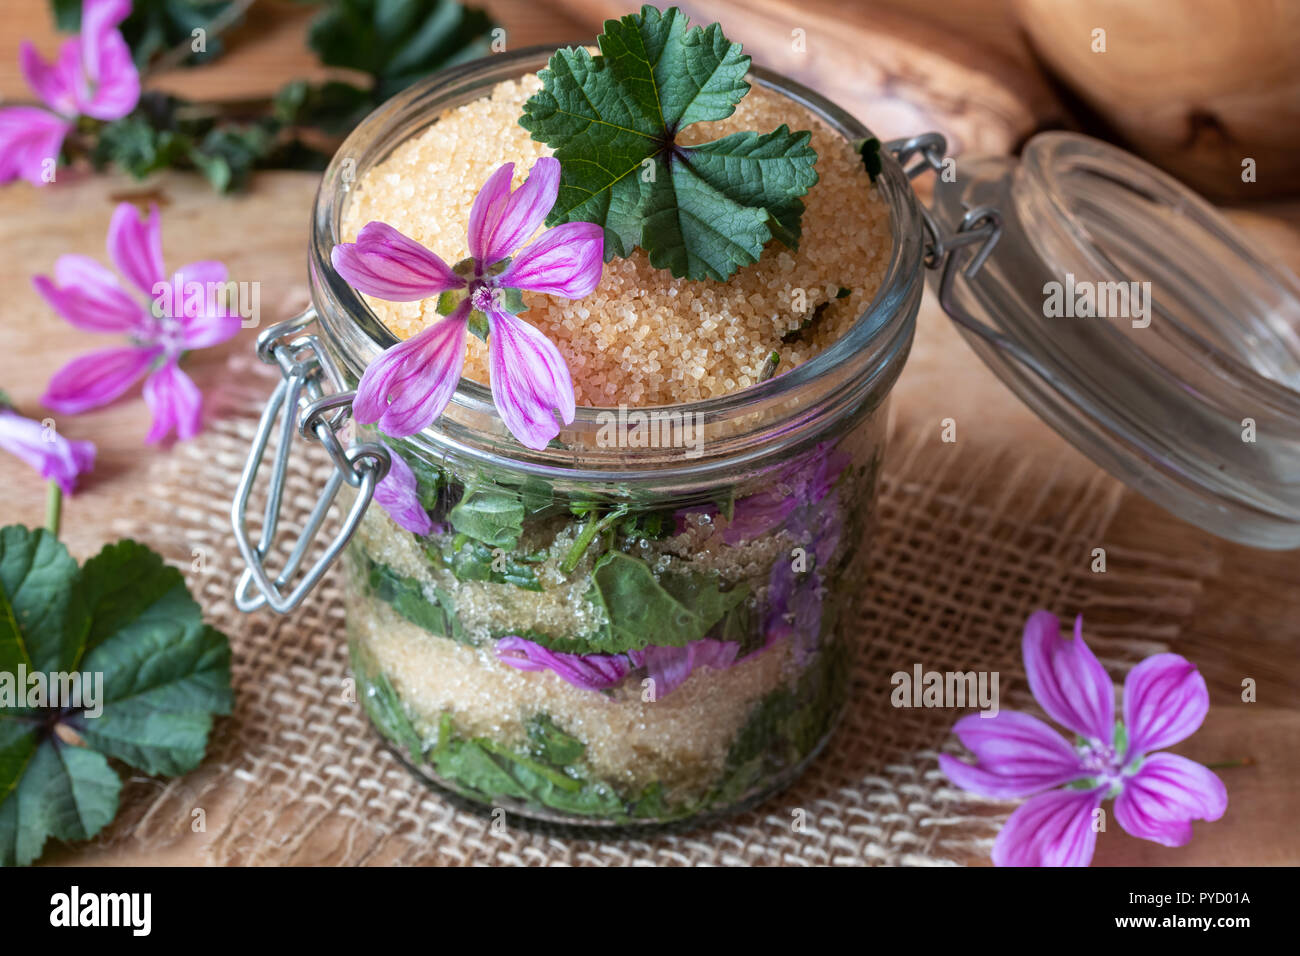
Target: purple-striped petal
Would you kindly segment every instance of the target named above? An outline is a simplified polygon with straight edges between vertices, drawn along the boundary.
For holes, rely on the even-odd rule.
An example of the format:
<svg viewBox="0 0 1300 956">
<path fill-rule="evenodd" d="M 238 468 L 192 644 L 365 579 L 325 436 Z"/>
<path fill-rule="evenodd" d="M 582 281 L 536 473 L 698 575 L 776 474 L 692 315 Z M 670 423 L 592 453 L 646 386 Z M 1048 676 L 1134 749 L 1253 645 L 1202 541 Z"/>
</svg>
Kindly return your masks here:
<svg viewBox="0 0 1300 956">
<path fill-rule="evenodd" d="M 73 123 L 45 109 L 27 106 L 0 109 L 0 185 L 21 177 L 37 187 L 47 184 L 47 172 L 56 166 L 63 142 Z"/>
<path fill-rule="evenodd" d="M 161 441 L 174 431 L 178 440 L 185 441 L 195 436 L 201 430 L 202 408 L 202 395 L 196 384 L 174 361 L 166 361 L 147 378 L 143 390 L 143 396 L 153 415 L 152 426 L 145 440 L 151 444 Z"/>
<path fill-rule="evenodd" d="M 86 73 L 94 81 L 102 75 L 104 65 L 101 60 L 103 38 L 114 31 L 130 13 L 132 8 L 131 0 L 83 0 L 80 33 L 81 49 Z"/>
<path fill-rule="evenodd" d="M 391 446 L 387 446 L 390 453 L 390 467 L 388 472 L 375 488 L 374 499 L 400 527 L 422 537 L 431 533 L 433 522 L 420 501 L 417 480 L 411 468 Z"/>
<path fill-rule="evenodd" d="M 560 225 L 545 232 L 513 260 L 498 280 L 500 286 L 575 299 L 580 299 L 592 293 L 599 283 L 603 267 L 603 227 L 587 222 L 573 222 Z"/>
<path fill-rule="evenodd" d="M 553 413 L 558 412 L 565 425 L 572 422 L 576 412 L 574 392 L 569 370 L 558 350 L 542 332 L 516 316 L 493 309 L 488 312 L 490 329 L 489 348 L 490 383 L 496 407 L 509 429 L 522 444 L 532 449 L 542 449 L 560 432 Z"/>
<path fill-rule="evenodd" d="M 110 222 L 107 240 L 108 256 L 120 273 L 152 300 L 156 283 L 166 281 L 161 245 L 161 226 L 157 205 L 151 204 L 148 217 L 143 219 L 132 204 L 124 202 L 117 206 Z"/>
<path fill-rule="evenodd" d="M 1061 637 L 1059 620 L 1049 612 L 1040 610 L 1033 613 L 1025 625 L 1022 646 L 1029 684 L 1035 698 L 1053 720 L 1089 740 L 1110 744 L 1114 731 L 1114 686 L 1106 671 L 1082 639 L 1082 616 L 1076 618 L 1074 638 Z"/>
<path fill-rule="evenodd" d="M 635 666 L 626 654 L 573 654 L 556 652 L 521 637 L 507 635 L 496 643 L 496 653 L 499 660 L 510 666 L 530 672 L 551 671 L 571 685 L 587 690 L 601 690 L 618 685 Z"/>
<path fill-rule="evenodd" d="M 941 767 L 953 784 L 972 793 L 995 799 L 1011 799 L 1029 796 L 1085 776 L 1079 756 L 1058 732 L 1033 716 L 1012 711 L 1001 711 L 991 718 L 973 714 L 959 719 L 952 730 L 975 756 L 977 761 L 973 766 L 943 754 L 939 759 Z"/>
<path fill-rule="evenodd" d="M 89 471 L 93 468 L 96 449 L 90 441 L 69 441 L 52 429 L 48 429 L 40 422 L 26 418 L 7 408 L 0 408 L 0 446 L 37 470 L 43 479 L 56 481 L 64 494 L 74 494 L 79 474 Z"/>
<path fill-rule="evenodd" d="M 1094 853 L 1097 834 L 1093 826 L 1094 812 L 1101 804 L 1106 792 L 1105 787 L 1094 790 L 1055 790 L 1033 797 L 1016 809 L 1007 820 L 995 841 L 992 857 L 995 866 L 1028 866 L 1081 867 L 1090 864 Z"/>
<path fill-rule="evenodd" d="M 1227 807 L 1226 788 L 1218 776 L 1202 765 L 1178 755 L 1161 753 L 1147 757 L 1135 775 L 1125 780 L 1123 789 L 1114 804 L 1114 816 L 1121 827 L 1131 835 L 1167 846 L 1183 846 L 1190 840 L 1192 833 L 1191 820 L 1215 821 L 1222 817 Z"/>
<path fill-rule="evenodd" d="M 106 404 L 121 396 L 144 374 L 163 351 L 161 347 L 146 349 L 128 346 L 92 352 L 74 359 L 54 374 L 41 401 L 47 407 L 61 414 L 78 414 Z"/>
<path fill-rule="evenodd" d="M 354 417 L 361 423 L 378 422 L 381 431 L 393 437 L 405 437 L 420 431 L 432 424 L 442 412 L 456 390 L 463 369 L 469 303 L 467 299 L 452 314 L 410 338 L 392 347 L 371 363 L 362 376 L 353 405 Z"/>
<path fill-rule="evenodd" d="M 181 343 L 183 348 L 189 350 L 209 347 L 227 341 L 235 336 L 242 326 L 242 317 L 226 298 L 228 273 L 224 264 L 218 261 L 206 260 L 183 265 L 171 278 L 171 315 L 179 320 L 182 328 Z"/>
<path fill-rule="evenodd" d="M 360 292 L 388 301 L 418 301 L 465 285 L 465 280 L 455 274 L 441 258 L 418 242 L 384 222 L 372 221 L 362 227 L 355 243 L 342 243 L 335 246 L 330 258 L 338 274 Z"/>
<path fill-rule="evenodd" d="M 63 255 L 56 262 L 54 279 L 44 276 L 33 277 L 33 285 L 59 315 L 76 328 L 89 332 L 140 335 L 151 326 L 151 316 L 140 303 L 124 290 L 113 272 L 89 257 L 78 255 Z"/>
<path fill-rule="evenodd" d="M 518 190 L 510 192 L 514 163 L 502 164 L 489 178 L 474 200 L 468 224 L 468 245 L 472 255 L 483 269 L 506 257 L 528 240 L 543 223 L 557 198 L 560 178 L 560 162 L 552 157 L 542 157 L 535 162 L 526 181 Z"/>
<path fill-rule="evenodd" d="M 682 647 L 660 646 L 649 646 L 645 648 L 638 662 L 638 666 L 645 666 L 648 676 L 653 682 L 655 699 L 662 699 L 677 689 L 696 670 L 703 667 L 719 670 L 729 669 L 736 662 L 739 645 L 733 642 L 718 641 L 706 638 L 691 642 Z"/>
<path fill-rule="evenodd" d="M 1136 755 L 1166 748 L 1187 738 L 1200 727 L 1209 709 L 1209 698 L 1206 682 L 1194 665 L 1179 654 L 1165 653 L 1146 658 L 1130 671 L 1125 680 L 1123 703 L 1124 720 L 1129 742 L 1129 753 Z"/>
<path fill-rule="evenodd" d="M 30 41 L 25 41 L 20 45 L 19 58 L 20 69 L 29 87 L 51 109 L 65 117 L 72 118 L 77 112 L 78 87 L 83 83 L 80 45 L 77 39 L 69 39 L 61 45 L 58 57 L 52 62 L 45 60 Z"/>
<path fill-rule="evenodd" d="M 76 105 L 78 113 L 105 121 L 120 119 L 133 111 L 139 101 L 141 90 L 140 78 L 128 45 L 120 32 L 114 29 L 91 33 L 82 28 L 82 59 L 90 89 L 79 88 Z"/>
</svg>

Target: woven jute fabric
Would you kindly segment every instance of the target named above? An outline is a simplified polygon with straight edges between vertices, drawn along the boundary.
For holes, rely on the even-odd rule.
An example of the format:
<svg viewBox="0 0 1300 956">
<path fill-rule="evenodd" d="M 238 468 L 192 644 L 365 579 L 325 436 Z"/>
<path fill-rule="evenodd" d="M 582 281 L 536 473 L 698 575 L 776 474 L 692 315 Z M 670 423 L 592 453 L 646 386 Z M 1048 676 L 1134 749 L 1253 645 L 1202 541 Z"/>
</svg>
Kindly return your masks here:
<svg viewBox="0 0 1300 956">
<path fill-rule="evenodd" d="M 893 707 L 891 675 L 921 665 L 927 671 L 998 671 L 1003 709 L 1032 707 L 1019 654 L 1023 622 L 1036 607 L 1086 615 L 1089 642 L 1115 677 L 1174 638 L 1195 602 L 1206 568 L 1170 556 L 1108 548 L 1107 560 L 1124 566 L 1123 576 L 1093 571 L 1093 550 L 1103 542 L 1124 490 L 1114 480 L 1063 453 L 1058 466 L 1015 453 L 941 442 L 938 434 L 896 433 L 883 470 L 868 580 L 862 582 L 860 605 L 844 624 L 857 647 L 848 713 L 828 747 L 793 788 L 727 823 L 646 841 L 572 840 L 506 827 L 454 807 L 411 775 L 381 744 L 362 714 L 348 675 L 343 602 L 333 573 L 293 615 L 240 614 L 230 597 L 241 566 L 230 528 L 230 503 L 269 381 L 252 360 L 235 359 L 229 381 L 245 383 L 216 396 L 216 419 L 198 439 L 177 447 L 141 484 L 139 508 L 114 529 L 155 547 L 183 570 L 209 621 L 229 635 L 233 649 L 234 714 L 217 721 L 204 765 L 180 780 L 132 777 L 123 791 L 123 812 L 98 840 L 107 846 L 155 848 L 193 838 L 197 819 L 209 828 L 196 861 L 223 864 L 773 865 L 954 864 L 986 862 L 996 832 L 1014 805 L 979 800 L 951 787 L 937 767 L 939 752 L 960 752 L 949 731 L 960 710 Z M 304 447 L 296 454 L 286 490 L 284 535 L 298 531 L 330 465 L 319 448 Z"/>
</svg>

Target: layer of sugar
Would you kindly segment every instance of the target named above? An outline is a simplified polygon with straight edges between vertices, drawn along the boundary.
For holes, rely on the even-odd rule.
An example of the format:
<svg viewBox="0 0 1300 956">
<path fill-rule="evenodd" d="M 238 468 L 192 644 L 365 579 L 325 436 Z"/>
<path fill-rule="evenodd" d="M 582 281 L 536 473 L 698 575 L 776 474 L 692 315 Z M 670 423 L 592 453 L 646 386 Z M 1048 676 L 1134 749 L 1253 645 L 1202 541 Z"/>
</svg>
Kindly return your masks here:
<svg viewBox="0 0 1300 956">
<path fill-rule="evenodd" d="M 716 397 L 755 383 L 770 352 L 779 352 L 781 373 L 806 361 L 842 335 L 876 294 L 888 266 L 892 236 L 888 210 L 849 143 L 805 108 L 783 96 L 755 85 L 729 119 L 684 128 L 679 141 L 689 145 L 743 130 L 769 131 L 782 124 L 811 131 L 820 181 L 806 194 L 800 246 L 795 252 L 773 240 L 759 261 L 724 282 L 680 280 L 651 267 L 643 251 L 607 263 L 600 287 L 583 301 L 526 293 L 527 317 L 554 341 L 570 366 L 579 406 L 672 404 Z M 521 184 L 535 160 L 552 152 L 516 123 L 525 101 L 541 84 L 531 75 L 497 85 L 489 96 L 448 112 L 361 177 L 345 212 L 341 233 L 349 241 L 371 219 L 387 222 L 454 263 L 467 256 L 466 227 L 473 198 L 490 173 L 502 163 L 515 162 L 515 186 Z M 440 319 L 434 302 L 392 303 L 370 299 L 374 312 L 402 339 Z M 465 376 L 484 383 L 488 381 L 486 346 L 472 335 L 468 340 Z M 795 343 L 782 343 L 782 335 L 800 326 L 821 303 L 829 303 L 820 319 Z M 834 298 L 842 286 L 852 291 L 845 299 Z"/>
<path fill-rule="evenodd" d="M 476 648 L 432 635 L 405 620 L 385 604 L 356 595 L 349 609 L 349 630 L 377 666 L 391 680 L 418 731 L 431 741 L 436 738 L 439 715 L 451 712 L 458 734 L 489 737 L 502 742 L 523 742 L 528 718 L 543 712 L 587 745 L 585 759 L 595 775 L 617 785 L 636 788 L 658 779 L 673 793 L 684 796 L 708 787 L 721 775 L 729 747 L 759 699 L 789 680 L 792 664 L 785 641 L 724 671 L 699 668 L 676 691 L 652 703 L 641 700 L 638 686 L 612 696 L 575 688 L 551 672 L 524 672 L 495 660 L 490 645 Z"/>
</svg>

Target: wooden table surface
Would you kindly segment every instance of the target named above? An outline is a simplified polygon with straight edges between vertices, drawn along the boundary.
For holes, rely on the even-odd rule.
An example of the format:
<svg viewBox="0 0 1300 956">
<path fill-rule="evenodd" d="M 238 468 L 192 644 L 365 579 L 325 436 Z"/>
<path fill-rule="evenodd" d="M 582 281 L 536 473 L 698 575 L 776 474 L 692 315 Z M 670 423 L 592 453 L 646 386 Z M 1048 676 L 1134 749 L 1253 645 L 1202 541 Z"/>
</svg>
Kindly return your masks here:
<svg viewBox="0 0 1300 956">
<path fill-rule="evenodd" d="M 1129 493 L 1106 545 L 1140 547 L 1218 564 L 1176 649 L 1197 663 L 1211 685 L 1214 719 L 1198 736 L 1198 752 L 1252 760 L 1247 768 L 1222 770 L 1233 802 L 1228 816 L 1214 826 L 1215 836 L 1174 852 L 1129 838 L 1100 841 L 1098 864 L 1299 864 L 1300 722 L 1300 553 L 1265 552 L 1219 541 Z M 25 415 L 45 417 L 37 402 L 50 375 L 67 360 L 101 343 L 60 321 L 31 288 L 30 276 L 49 271 L 58 254 L 77 252 L 101 258 L 112 205 L 141 188 L 123 177 L 65 176 L 55 187 L 38 190 L 21 183 L 0 189 L 0 289 L 7 307 L 0 323 L 0 385 Z M 171 265 L 208 257 L 227 261 L 233 278 L 261 282 L 264 324 L 288 315 L 306 302 L 305 241 L 315 176 L 297 173 L 258 174 L 248 194 L 217 198 L 195 175 L 164 176 L 149 186 L 164 203 L 164 256 Z M 939 420 L 952 408 L 981 408 L 981 441 L 1007 443 L 1031 456 L 1059 459 L 1064 442 L 1029 412 L 976 360 L 932 303 L 923 308 L 916 348 L 898 387 L 897 413 L 904 424 Z M 80 559 L 101 548 L 140 476 L 164 450 L 143 445 L 149 417 L 142 401 L 134 397 L 56 424 L 67 437 L 94 439 L 100 457 L 82 492 L 65 502 L 63 539 Z M 320 74 L 301 39 L 311 12 L 291 4 L 262 0 L 232 39 L 230 54 L 211 67 L 166 75 L 150 83 L 192 96 L 264 94 L 292 77 Z M 497 0 L 487 3 L 515 46 L 595 34 L 597 23 L 583 22 L 547 3 Z M 42 1 L 11 0 L 6 9 L 7 28 L 0 42 L 0 97 L 26 97 L 15 63 L 18 40 L 29 36 L 48 52 L 56 42 Z M 1300 202 L 1232 213 L 1250 234 L 1300 271 Z M 45 489 L 24 464 L 0 455 L 1 523 L 41 524 Z M 207 394 L 219 394 L 227 354 L 252 348 L 252 328 L 225 346 L 193 354 L 186 366 Z M 975 10 L 1001 7 L 996 0 L 974 0 L 952 6 L 958 27 Z M 1258 703 L 1240 704 L 1241 681 L 1248 676 L 1258 682 Z M 941 15 L 934 4 L 915 4 L 930 17 Z M 891 0 L 892 11 L 908 9 L 907 0 Z M 85 861 L 73 851 L 58 856 L 70 862 Z M 139 862 L 121 854 L 103 862 Z M 1079 456 L 1078 469 L 1095 467 Z M 162 861 L 188 862 L 173 854 Z"/>
</svg>

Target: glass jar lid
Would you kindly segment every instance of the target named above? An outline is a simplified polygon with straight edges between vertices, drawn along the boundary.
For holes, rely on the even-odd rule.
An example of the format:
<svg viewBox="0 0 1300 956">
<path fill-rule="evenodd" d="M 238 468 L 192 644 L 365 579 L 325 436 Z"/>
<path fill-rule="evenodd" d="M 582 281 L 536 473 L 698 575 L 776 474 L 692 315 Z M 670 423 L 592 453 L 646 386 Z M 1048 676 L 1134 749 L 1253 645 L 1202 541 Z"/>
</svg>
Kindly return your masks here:
<svg viewBox="0 0 1300 956">
<path fill-rule="evenodd" d="M 1016 394 L 1066 439 L 1129 486 L 1181 517 L 1223 537 L 1261 548 L 1300 547 L 1300 280 L 1288 270 L 1261 257 L 1211 205 L 1167 175 L 1129 153 L 1082 135 L 1054 132 L 1033 137 L 1020 156 L 959 160 L 954 181 L 941 175 L 935 183 L 933 228 L 940 241 L 932 279 L 941 301 L 977 353 Z M 954 242 L 964 231 L 994 243 Z"/>
</svg>

